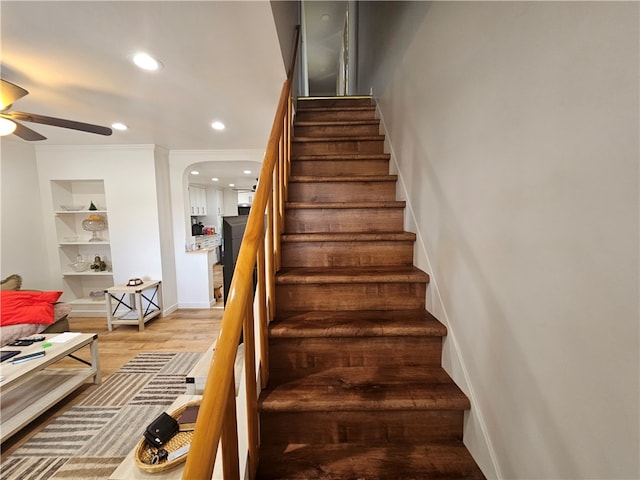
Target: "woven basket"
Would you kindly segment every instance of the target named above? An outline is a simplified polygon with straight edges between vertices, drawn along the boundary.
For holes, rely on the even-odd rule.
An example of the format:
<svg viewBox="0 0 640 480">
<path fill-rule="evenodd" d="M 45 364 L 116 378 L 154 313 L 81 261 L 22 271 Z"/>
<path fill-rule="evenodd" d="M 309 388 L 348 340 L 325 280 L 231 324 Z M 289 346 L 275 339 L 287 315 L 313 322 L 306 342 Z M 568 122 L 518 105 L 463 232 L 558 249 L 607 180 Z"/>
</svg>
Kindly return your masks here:
<svg viewBox="0 0 640 480">
<path fill-rule="evenodd" d="M 176 467 L 186 461 L 187 454 L 181 456 L 171 461 L 164 460 L 156 464 L 151 464 L 151 459 L 155 454 L 157 449 L 149 445 L 144 437 L 137 444 L 134 455 L 134 460 L 137 467 L 142 470 L 149 473 L 157 473 L 166 471 Z M 186 445 L 191 443 L 194 433 L 193 429 L 186 431 L 180 431 L 162 446 L 169 453 L 173 452 Z M 169 414 L 177 420 L 187 407 L 200 404 L 200 399 L 183 405 Z"/>
</svg>

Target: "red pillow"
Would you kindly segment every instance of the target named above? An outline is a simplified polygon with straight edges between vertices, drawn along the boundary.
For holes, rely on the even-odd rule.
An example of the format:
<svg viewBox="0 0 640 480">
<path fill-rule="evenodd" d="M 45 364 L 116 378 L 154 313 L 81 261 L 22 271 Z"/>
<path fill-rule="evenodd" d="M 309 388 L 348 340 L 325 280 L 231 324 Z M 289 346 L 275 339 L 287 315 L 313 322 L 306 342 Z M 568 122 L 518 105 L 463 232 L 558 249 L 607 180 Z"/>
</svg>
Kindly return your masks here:
<svg viewBox="0 0 640 480">
<path fill-rule="evenodd" d="M 0 326 L 20 324 L 44 324 L 48 325 L 54 323 L 54 310 L 53 303 L 57 302 L 62 293 L 61 291 L 51 291 L 47 292 L 31 291 L 0 291 Z"/>
</svg>

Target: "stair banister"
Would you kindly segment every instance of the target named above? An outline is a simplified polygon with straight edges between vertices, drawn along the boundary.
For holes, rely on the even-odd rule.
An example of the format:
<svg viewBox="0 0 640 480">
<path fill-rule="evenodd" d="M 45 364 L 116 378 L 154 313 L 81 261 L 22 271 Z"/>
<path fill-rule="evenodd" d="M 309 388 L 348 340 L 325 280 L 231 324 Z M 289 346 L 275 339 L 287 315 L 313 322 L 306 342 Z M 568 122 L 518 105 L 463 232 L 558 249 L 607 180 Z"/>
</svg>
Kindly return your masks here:
<svg viewBox="0 0 640 480">
<path fill-rule="evenodd" d="M 296 30 L 292 60 L 287 79 L 282 88 L 255 195 L 235 267 L 221 324 L 221 329 L 207 377 L 191 445 L 182 478 L 190 480 L 209 480 L 212 476 L 219 442 L 221 441 L 224 476 L 225 480 L 239 479 L 237 417 L 236 413 L 234 367 L 241 331 L 245 345 L 245 378 L 247 390 L 247 411 L 249 447 L 248 469 L 250 478 L 254 478 L 258 462 L 258 433 L 257 392 L 255 367 L 254 310 L 254 269 L 258 271 L 257 296 L 260 331 L 261 358 L 260 362 L 261 384 L 265 386 L 268 369 L 268 322 L 275 316 L 275 274 L 279 267 L 280 236 L 283 226 L 283 215 L 288 172 L 292 123 L 291 90 L 299 40 L 299 25 Z M 267 212 L 266 232 L 264 217 Z"/>
</svg>

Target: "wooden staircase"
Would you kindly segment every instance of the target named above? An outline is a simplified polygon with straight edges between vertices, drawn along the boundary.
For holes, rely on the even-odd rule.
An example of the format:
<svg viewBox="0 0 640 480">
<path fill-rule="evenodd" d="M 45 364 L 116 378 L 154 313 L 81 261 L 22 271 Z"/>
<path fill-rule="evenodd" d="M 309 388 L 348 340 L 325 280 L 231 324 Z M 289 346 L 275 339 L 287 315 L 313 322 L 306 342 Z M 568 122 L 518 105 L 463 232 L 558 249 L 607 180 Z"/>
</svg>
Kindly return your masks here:
<svg viewBox="0 0 640 480">
<path fill-rule="evenodd" d="M 276 278 L 276 318 L 270 325 L 270 381 L 259 400 L 260 432 L 258 479 L 378 479 L 485 478 L 462 443 L 463 414 L 471 403 L 441 367 L 442 339 L 447 329 L 426 310 L 425 295 L 430 276 L 413 266 L 414 234 L 402 231 L 405 202 L 396 201 L 396 176 L 389 175 L 389 155 L 383 153 L 383 140 L 371 98 L 301 99 L 298 101 L 292 144 L 292 168 L 285 214 L 285 234 L 281 236 L 282 267 Z"/>
</svg>

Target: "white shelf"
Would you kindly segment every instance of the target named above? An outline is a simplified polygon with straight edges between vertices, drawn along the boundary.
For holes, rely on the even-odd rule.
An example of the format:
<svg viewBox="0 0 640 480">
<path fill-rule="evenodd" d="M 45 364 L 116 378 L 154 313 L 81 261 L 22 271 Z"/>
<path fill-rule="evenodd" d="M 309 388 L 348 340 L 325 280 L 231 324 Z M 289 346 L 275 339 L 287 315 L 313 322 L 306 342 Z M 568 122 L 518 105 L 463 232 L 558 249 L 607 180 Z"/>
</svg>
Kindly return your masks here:
<svg viewBox="0 0 640 480">
<path fill-rule="evenodd" d="M 51 180 L 51 186 L 56 234 L 56 243 L 58 247 L 59 263 L 65 301 L 72 305 L 71 316 L 104 316 L 106 312 L 106 302 L 91 299 L 88 295 L 93 291 L 101 291 L 113 285 L 113 272 L 108 223 L 108 215 L 104 181 L 100 179 L 82 180 Z M 104 218 L 107 229 L 98 233 L 99 241 L 91 241 L 92 232 L 83 229 L 82 224 L 91 215 L 99 215 Z M 107 264 L 108 270 L 102 271 L 86 270 L 79 273 L 71 269 L 71 265 L 80 259 L 92 265 L 97 255 Z M 62 210 L 61 205 L 84 206 L 82 210 Z M 99 208 L 95 210 L 88 210 L 92 203 Z"/>
<path fill-rule="evenodd" d="M 35 374 L 23 388 L 16 388 L 7 393 L 3 392 L 2 403 L 2 440 L 9 437 L 28 423 L 72 392 L 88 380 L 96 375 L 96 371 L 93 367 L 84 369 L 65 369 L 45 370 Z M 25 410 L 25 405 L 29 405 L 29 410 Z"/>
<path fill-rule="evenodd" d="M 95 245 L 110 245 L 110 241 L 81 241 L 69 242 L 63 241 L 58 243 L 59 246 L 73 246 L 86 245 L 90 246 Z"/>
<path fill-rule="evenodd" d="M 107 214 L 107 210 L 78 210 L 74 211 L 60 210 L 56 210 L 55 209 L 54 214 L 59 215 L 64 214 L 62 215 L 75 214 L 89 214 L 87 215 L 96 214 Z"/>
<path fill-rule="evenodd" d="M 83 298 L 78 298 L 69 302 L 73 305 L 79 305 L 77 306 L 86 305 L 93 305 L 104 306 L 106 302 L 105 301 L 104 297 L 100 297 L 99 299 L 95 300 L 93 298 L 89 297 L 81 297 Z"/>
</svg>

